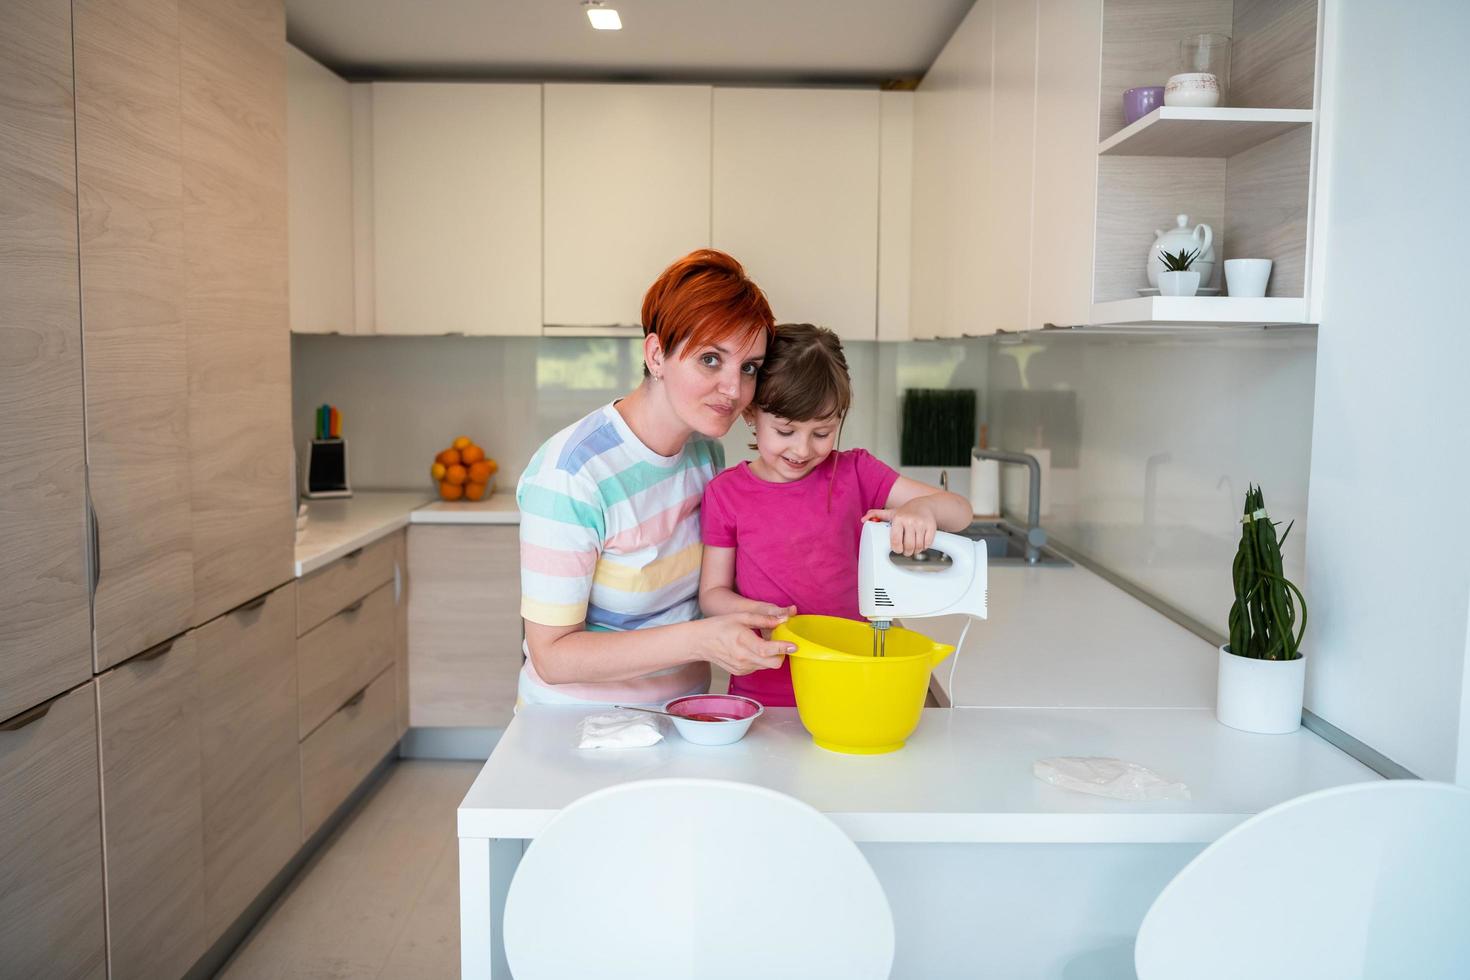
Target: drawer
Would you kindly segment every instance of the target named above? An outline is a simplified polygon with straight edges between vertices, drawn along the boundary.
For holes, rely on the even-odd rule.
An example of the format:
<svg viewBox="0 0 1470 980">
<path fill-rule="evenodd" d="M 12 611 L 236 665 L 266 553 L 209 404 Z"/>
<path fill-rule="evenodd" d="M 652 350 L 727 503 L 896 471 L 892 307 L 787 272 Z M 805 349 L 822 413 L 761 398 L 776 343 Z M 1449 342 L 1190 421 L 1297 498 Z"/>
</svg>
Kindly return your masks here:
<svg viewBox="0 0 1470 980">
<path fill-rule="evenodd" d="M 298 587 L 297 635 L 301 636 L 394 577 L 394 562 L 399 549 L 396 535 L 390 535 L 357 550 L 302 579 Z"/>
<path fill-rule="evenodd" d="M 300 744 L 302 794 L 303 839 L 313 834 L 395 745 L 395 672 L 388 668 L 350 702 L 342 707 Z"/>
<path fill-rule="evenodd" d="M 300 699 L 298 738 L 304 738 L 330 717 L 349 699 L 394 662 L 397 639 L 397 612 L 391 580 L 313 629 L 296 641 Z"/>
<path fill-rule="evenodd" d="M 0 734 L 0 883 L 0 977 L 33 977 L 102 978 L 106 975 L 100 813 L 97 760 L 96 697 L 93 683 L 89 683 L 8 721 Z"/>
</svg>

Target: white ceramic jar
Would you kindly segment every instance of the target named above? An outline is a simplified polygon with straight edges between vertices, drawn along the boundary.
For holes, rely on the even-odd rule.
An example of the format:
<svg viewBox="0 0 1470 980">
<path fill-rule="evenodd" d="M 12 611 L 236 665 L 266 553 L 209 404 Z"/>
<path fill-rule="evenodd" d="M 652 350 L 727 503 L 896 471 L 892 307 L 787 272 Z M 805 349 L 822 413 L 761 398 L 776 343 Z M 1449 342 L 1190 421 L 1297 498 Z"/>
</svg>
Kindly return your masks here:
<svg viewBox="0 0 1470 980">
<path fill-rule="evenodd" d="M 1224 725 L 1243 731 L 1265 734 L 1282 734 L 1295 731 L 1300 727 L 1304 697 L 1305 657 L 1289 661 L 1256 659 L 1234 655 L 1227 645 L 1219 648 L 1216 718 Z"/>
<path fill-rule="evenodd" d="M 1156 238 L 1149 251 L 1146 261 L 1148 282 L 1151 287 L 1159 287 L 1158 275 L 1165 269 L 1160 251 L 1174 252 L 1199 250 L 1190 270 L 1199 273 L 1199 287 L 1206 287 L 1210 285 L 1215 266 L 1215 255 L 1213 247 L 1213 231 L 1210 225 L 1202 224 L 1189 228 L 1189 215 L 1181 214 L 1176 216 L 1176 227 L 1166 230 L 1155 229 Z"/>
<path fill-rule="evenodd" d="M 1171 107 L 1206 108 L 1218 106 L 1220 101 L 1220 91 L 1217 77 L 1213 73 L 1203 72 L 1188 72 L 1171 76 L 1165 85 L 1164 104 Z"/>
</svg>

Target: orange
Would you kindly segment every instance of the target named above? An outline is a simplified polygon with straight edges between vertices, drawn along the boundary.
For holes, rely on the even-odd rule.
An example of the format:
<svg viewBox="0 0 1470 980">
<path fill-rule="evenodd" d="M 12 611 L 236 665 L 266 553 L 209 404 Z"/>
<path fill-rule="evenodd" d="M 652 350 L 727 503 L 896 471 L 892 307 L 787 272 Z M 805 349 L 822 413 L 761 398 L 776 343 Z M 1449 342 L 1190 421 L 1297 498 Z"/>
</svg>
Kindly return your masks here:
<svg viewBox="0 0 1470 980">
<path fill-rule="evenodd" d="M 476 445 L 472 444 L 461 450 L 461 462 L 467 465 L 477 463 L 485 458 L 485 454 L 483 449 Z"/>
<path fill-rule="evenodd" d="M 436 461 L 431 467 L 431 475 L 434 481 L 438 482 L 444 479 L 447 469 L 446 465 Z"/>
<path fill-rule="evenodd" d="M 456 485 L 462 485 L 468 478 L 468 473 L 465 467 L 459 464 L 455 464 L 448 467 L 445 478 L 445 482 Z"/>
<path fill-rule="evenodd" d="M 460 436 L 455 439 L 452 444 L 452 448 L 461 451 L 472 445 L 472 440 L 465 436 Z"/>
<path fill-rule="evenodd" d="M 464 485 L 464 498 L 471 501 L 478 501 L 484 498 L 486 488 L 485 484 L 480 482 L 470 482 Z"/>
<path fill-rule="evenodd" d="M 492 474 L 491 467 L 484 461 L 478 461 L 469 466 L 468 473 L 468 479 L 470 483 L 486 484 Z"/>
<path fill-rule="evenodd" d="M 492 458 L 487 458 L 483 461 L 489 468 L 489 474 L 494 475 L 498 470 L 498 463 Z"/>
<path fill-rule="evenodd" d="M 447 466 L 457 464 L 461 461 L 459 451 L 451 448 L 441 451 L 436 457 L 436 461 Z"/>
<path fill-rule="evenodd" d="M 449 482 L 443 482 L 439 484 L 439 489 L 442 499 L 451 501 L 460 499 L 463 494 L 463 487 Z"/>
</svg>

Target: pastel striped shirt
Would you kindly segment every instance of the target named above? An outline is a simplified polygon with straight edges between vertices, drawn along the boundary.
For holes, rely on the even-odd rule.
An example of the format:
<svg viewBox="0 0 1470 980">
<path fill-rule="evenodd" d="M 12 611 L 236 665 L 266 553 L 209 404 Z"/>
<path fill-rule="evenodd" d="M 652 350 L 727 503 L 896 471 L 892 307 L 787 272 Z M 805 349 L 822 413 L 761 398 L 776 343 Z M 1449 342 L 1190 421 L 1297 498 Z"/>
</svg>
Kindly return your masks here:
<svg viewBox="0 0 1470 980">
<path fill-rule="evenodd" d="M 698 584 L 702 554 L 699 509 L 704 488 L 724 464 L 720 443 L 696 434 L 673 456 L 660 456 L 639 440 L 614 406 L 609 403 L 548 439 L 532 459 L 519 481 L 522 618 L 548 627 L 584 624 L 589 631 L 624 631 L 691 621 L 698 616 Z M 708 664 L 690 663 L 631 681 L 553 685 L 541 680 L 528 656 L 519 690 L 524 701 L 656 702 L 708 687 Z"/>
</svg>

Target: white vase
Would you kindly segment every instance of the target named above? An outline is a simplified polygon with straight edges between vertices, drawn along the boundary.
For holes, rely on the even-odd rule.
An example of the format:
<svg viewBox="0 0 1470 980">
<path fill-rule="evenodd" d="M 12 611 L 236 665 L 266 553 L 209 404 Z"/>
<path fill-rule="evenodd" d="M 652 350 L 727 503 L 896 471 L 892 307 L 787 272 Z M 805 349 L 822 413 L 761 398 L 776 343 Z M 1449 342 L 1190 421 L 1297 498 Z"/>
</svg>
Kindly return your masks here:
<svg viewBox="0 0 1470 980">
<path fill-rule="evenodd" d="M 1304 694 L 1305 657 L 1289 661 L 1267 660 L 1235 656 L 1226 645 L 1219 648 L 1219 659 L 1216 715 L 1221 724 L 1243 731 L 1265 734 L 1289 733 L 1300 728 Z"/>
<path fill-rule="evenodd" d="M 1158 287 L 1161 296 L 1191 297 L 1195 295 L 1200 284 L 1201 278 L 1199 271 L 1166 271 L 1158 273 Z"/>
</svg>

